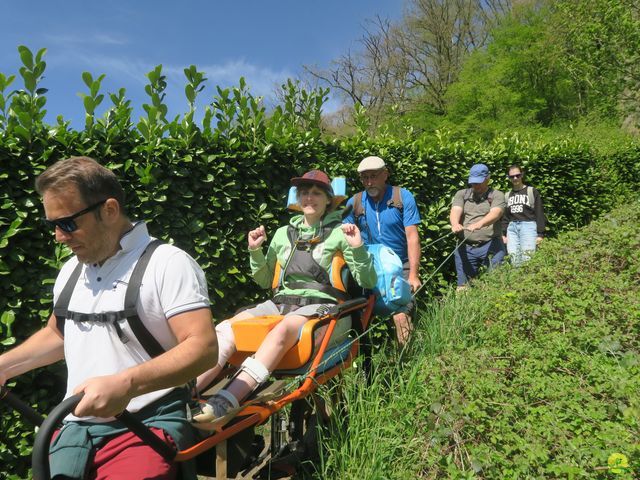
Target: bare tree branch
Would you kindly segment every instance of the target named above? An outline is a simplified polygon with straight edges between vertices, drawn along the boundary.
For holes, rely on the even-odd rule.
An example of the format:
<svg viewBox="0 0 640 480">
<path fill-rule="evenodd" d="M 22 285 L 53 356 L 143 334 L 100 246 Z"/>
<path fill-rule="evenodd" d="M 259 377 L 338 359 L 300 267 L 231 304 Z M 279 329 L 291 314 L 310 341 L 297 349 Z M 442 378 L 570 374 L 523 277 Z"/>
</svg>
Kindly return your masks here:
<svg viewBox="0 0 640 480">
<path fill-rule="evenodd" d="M 348 105 L 362 104 L 367 110 L 373 125 L 392 108 L 397 112 L 407 111 L 418 97 L 424 99 L 434 112 L 444 114 L 446 110 L 445 95 L 448 88 L 457 78 L 464 58 L 469 52 L 485 46 L 489 40 L 489 32 L 499 18 L 511 10 L 511 0 L 410 0 L 404 19 L 395 24 L 378 16 L 367 22 L 360 43 L 362 49 L 355 53 L 349 52 L 333 62 L 328 69 L 304 66 L 308 74 L 329 86 L 335 92 L 339 92 Z"/>
</svg>

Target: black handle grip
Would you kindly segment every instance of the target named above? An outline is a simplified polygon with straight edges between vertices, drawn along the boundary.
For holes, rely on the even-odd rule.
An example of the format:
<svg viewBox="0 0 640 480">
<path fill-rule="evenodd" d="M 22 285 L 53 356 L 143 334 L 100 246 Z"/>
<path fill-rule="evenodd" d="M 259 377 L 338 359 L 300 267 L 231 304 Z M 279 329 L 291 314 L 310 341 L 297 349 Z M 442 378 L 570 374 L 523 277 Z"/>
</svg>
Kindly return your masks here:
<svg viewBox="0 0 640 480">
<path fill-rule="evenodd" d="M 340 316 L 345 312 L 355 310 L 355 309 L 364 307 L 367 303 L 367 298 L 356 298 L 354 299 L 348 300 L 340 304 L 335 305 L 331 307 L 327 313 L 332 316 Z"/>
<path fill-rule="evenodd" d="M 49 453 L 49 448 L 53 434 L 61 422 L 67 415 L 73 411 L 82 398 L 83 394 L 77 394 L 64 400 L 52 410 L 42 424 L 36 436 L 32 452 L 32 470 L 34 480 L 50 480 Z"/>
<path fill-rule="evenodd" d="M 36 426 L 41 426 L 45 418 L 41 415 L 28 404 L 20 399 L 5 386 L 0 386 L 0 399 L 9 405 L 24 417 L 31 423 Z"/>
<path fill-rule="evenodd" d="M 55 407 L 43 422 L 36 436 L 32 453 L 32 470 L 34 480 L 50 480 L 49 449 L 52 437 L 55 431 L 66 416 L 73 411 L 83 397 L 84 393 L 79 393 L 68 398 Z M 126 410 L 115 417 L 159 454 L 168 460 L 173 460 L 178 452 L 158 437 L 144 424 Z"/>
</svg>

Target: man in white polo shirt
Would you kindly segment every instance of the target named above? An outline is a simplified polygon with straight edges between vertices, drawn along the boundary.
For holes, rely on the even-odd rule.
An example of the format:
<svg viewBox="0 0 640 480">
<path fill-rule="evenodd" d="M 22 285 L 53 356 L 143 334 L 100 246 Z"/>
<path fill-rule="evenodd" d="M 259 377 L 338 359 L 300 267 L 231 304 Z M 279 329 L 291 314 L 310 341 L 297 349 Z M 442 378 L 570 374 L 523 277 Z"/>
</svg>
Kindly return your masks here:
<svg viewBox="0 0 640 480">
<path fill-rule="evenodd" d="M 136 414 L 164 440 L 184 448 L 192 441 L 192 432 L 186 417 L 185 406 L 189 391 L 183 386 L 217 361 L 217 343 L 210 310 L 205 275 L 198 265 L 186 252 L 167 244 L 160 244 L 151 256 L 129 311 L 124 308 L 128 285 L 139 258 L 152 241 L 144 222 L 131 222 L 124 211 L 124 193 L 115 175 L 91 158 L 75 157 L 55 163 L 37 178 L 36 189 L 42 195 L 47 224 L 54 229 L 56 240 L 70 248 L 75 255 L 63 265 L 54 285 L 54 311 L 47 325 L 19 346 L 0 356 L 0 384 L 27 371 L 65 359 L 68 371 L 66 398 L 82 391 L 84 395 L 51 447 L 51 473 L 66 478 L 84 478 L 86 471 L 100 478 L 176 478 L 177 467 L 146 446 L 130 432 L 123 432 L 113 417 L 126 409 Z M 185 478 L 196 478 L 192 469 Z M 140 336 L 139 328 L 150 334 Z M 149 349 L 149 342 L 158 348 Z"/>
</svg>

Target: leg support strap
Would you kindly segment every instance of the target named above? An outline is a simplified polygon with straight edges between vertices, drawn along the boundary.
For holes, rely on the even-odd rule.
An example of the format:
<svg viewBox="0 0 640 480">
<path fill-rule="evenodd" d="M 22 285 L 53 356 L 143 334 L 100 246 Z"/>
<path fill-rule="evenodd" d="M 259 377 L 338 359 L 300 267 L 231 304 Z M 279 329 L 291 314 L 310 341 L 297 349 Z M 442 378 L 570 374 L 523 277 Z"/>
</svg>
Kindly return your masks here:
<svg viewBox="0 0 640 480">
<path fill-rule="evenodd" d="M 259 385 L 265 382 L 268 378 L 270 374 L 269 370 L 259 361 L 252 357 L 247 357 L 244 361 L 241 366 L 241 370 L 244 371 L 252 377 L 257 383 Z"/>
</svg>

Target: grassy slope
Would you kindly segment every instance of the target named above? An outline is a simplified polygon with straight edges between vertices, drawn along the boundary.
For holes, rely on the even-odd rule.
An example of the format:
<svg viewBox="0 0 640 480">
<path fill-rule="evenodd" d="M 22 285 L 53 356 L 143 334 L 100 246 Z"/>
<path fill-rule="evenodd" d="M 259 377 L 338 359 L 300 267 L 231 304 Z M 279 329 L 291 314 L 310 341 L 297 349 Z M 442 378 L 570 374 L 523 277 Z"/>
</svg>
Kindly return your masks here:
<svg viewBox="0 0 640 480">
<path fill-rule="evenodd" d="M 410 353 L 405 351 L 403 365 L 396 358 L 377 360 L 378 369 L 372 386 L 366 388 L 356 368 L 351 370 L 344 388 L 349 410 L 348 428 L 330 439 L 321 478 L 362 479 L 403 478 L 635 478 L 640 472 L 640 203 L 619 210 L 580 230 L 546 242 L 531 262 L 520 270 L 505 267 L 485 277 L 466 293 L 449 295 L 423 313 Z M 606 469 L 608 457 L 614 452 L 625 453 L 635 473 L 615 475 Z"/>
</svg>

